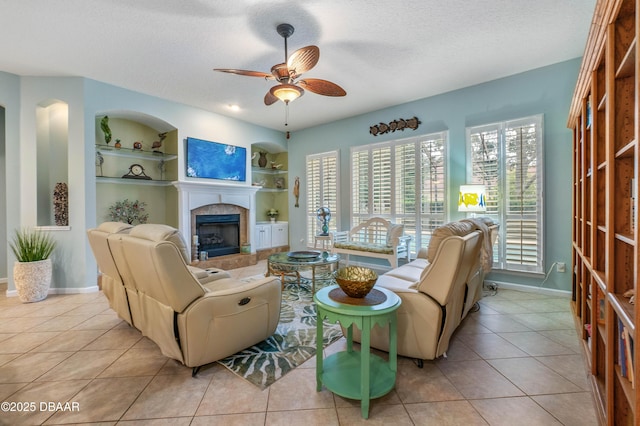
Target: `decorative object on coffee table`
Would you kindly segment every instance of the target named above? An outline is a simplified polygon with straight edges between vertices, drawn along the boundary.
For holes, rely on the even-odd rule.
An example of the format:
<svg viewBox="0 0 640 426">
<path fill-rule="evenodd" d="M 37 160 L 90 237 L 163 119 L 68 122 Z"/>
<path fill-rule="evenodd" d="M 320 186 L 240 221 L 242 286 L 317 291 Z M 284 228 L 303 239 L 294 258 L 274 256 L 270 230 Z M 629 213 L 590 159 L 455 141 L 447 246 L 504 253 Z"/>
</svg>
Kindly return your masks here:
<svg viewBox="0 0 640 426">
<path fill-rule="evenodd" d="M 378 277 L 376 272 L 371 269 L 358 266 L 348 266 L 339 269 L 336 271 L 334 276 L 336 281 L 344 293 L 353 298 L 364 298 L 372 289 L 376 282 Z"/>
</svg>

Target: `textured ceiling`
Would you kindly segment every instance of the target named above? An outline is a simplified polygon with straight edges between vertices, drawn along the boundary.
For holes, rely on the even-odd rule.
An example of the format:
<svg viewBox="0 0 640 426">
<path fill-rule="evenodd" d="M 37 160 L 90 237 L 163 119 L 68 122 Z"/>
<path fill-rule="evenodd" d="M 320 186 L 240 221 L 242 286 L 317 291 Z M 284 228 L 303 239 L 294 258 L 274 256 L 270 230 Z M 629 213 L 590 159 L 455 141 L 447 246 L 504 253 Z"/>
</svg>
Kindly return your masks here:
<svg viewBox="0 0 640 426">
<path fill-rule="evenodd" d="M 297 130 L 426 97 L 582 56 L 596 0 L 323 0 L 308 1 L 214 0 L 0 0 L 0 71 L 29 76 L 81 76 L 205 109 L 278 130 Z M 296 31 L 288 40 L 289 53 L 301 47 L 313 44 L 320 47 L 320 62 L 304 77 L 328 79 L 342 86 L 348 92 L 345 98 L 330 98 L 308 92 L 289 106 L 289 127 L 284 127 L 285 109 L 281 102 L 265 107 L 263 96 L 274 83 L 263 79 L 213 72 L 212 68 L 236 68 L 268 72 L 271 66 L 284 61 L 284 44 L 274 27 L 284 22 L 294 25 Z M 241 109 L 235 113 L 227 107 L 236 103 Z"/>
</svg>

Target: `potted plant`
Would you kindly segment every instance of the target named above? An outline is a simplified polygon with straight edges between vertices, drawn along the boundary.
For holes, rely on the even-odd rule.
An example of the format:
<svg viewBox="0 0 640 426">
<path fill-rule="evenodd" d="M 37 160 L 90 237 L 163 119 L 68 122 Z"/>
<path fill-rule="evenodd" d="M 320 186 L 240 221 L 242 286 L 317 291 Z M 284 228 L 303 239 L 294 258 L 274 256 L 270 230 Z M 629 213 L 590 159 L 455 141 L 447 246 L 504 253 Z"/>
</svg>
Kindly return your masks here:
<svg viewBox="0 0 640 426">
<path fill-rule="evenodd" d="M 132 201 L 125 199 L 125 200 L 116 202 L 111 206 L 109 207 L 108 218 L 113 221 L 131 224 L 139 223 L 143 224 L 147 222 L 149 215 L 145 210 L 146 202 L 136 200 Z"/>
<path fill-rule="evenodd" d="M 52 276 L 52 263 L 49 257 L 57 244 L 48 233 L 28 229 L 16 230 L 16 232 L 10 246 L 17 260 L 14 265 L 13 273 L 14 281 L 19 298 L 23 302 L 36 302 L 46 298 L 50 287 Z"/>
<path fill-rule="evenodd" d="M 277 209 L 272 208 L 267 211 L 267 215 L 271 220 L 271 222 L 275 222 L 276 219 L 279 213 Z"/>
</svg>

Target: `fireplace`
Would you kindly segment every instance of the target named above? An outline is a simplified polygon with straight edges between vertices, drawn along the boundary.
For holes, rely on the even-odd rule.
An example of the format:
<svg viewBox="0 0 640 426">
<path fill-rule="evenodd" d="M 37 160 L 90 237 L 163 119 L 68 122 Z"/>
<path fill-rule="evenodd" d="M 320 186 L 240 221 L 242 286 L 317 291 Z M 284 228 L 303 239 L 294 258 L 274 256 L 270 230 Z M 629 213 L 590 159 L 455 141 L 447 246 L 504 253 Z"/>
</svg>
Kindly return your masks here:
<svg viewBox="0 0 640 426">
<path fill-rule="evenodd" d="M 203 214 L 201 215 L 196 215 L 195 229 L 199 245 L 198 252 L 207 252 L 209 258 L 226 255 L 240 253 L 240 214 Z"/>
</svg>

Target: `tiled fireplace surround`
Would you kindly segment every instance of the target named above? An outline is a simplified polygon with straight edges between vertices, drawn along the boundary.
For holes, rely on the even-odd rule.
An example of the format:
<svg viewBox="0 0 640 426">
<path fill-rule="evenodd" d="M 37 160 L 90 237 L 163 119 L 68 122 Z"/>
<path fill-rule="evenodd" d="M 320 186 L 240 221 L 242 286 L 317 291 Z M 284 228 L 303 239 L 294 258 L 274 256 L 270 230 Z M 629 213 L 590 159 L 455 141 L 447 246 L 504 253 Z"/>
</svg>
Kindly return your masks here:
<svg viewBox="0 0 640 426">
<path fill-rule="evenodd" d="M 252 231 L 255 227 L 256 221 L 256 193 L 258 188 L 251 186 L 213 183 L 189 182 L 176 182 L 174 184 L 178 190 L 179 220 L 179 229 L 185 241 L 190 243 L 190 256 L 194 263 L 198 263 L 198 267 L 216 267 L 224 269 L 233 269 L 257 264 L 257 257 L 255 251 Z M 203 214 L 240 214 L 240 243 L 247 242 L 251 244 L 252 250 L 250 254 L 238 254 L 215 257 L 203 262 L 196 260 L 196 253 L 192 238 L 195 233 L 195 216 Z"/>
</svg>

